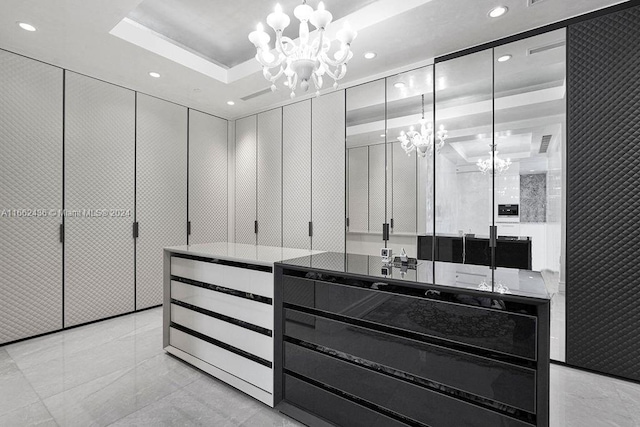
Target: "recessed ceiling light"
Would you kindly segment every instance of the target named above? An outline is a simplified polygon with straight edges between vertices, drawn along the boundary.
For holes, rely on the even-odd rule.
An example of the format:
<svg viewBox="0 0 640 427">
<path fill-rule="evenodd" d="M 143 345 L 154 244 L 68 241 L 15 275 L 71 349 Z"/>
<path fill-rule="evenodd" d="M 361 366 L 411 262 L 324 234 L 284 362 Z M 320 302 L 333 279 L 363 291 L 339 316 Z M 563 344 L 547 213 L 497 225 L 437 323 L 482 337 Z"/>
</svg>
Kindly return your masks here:
<svg viewBox="0 0 640 427">
<path fill-rule="evenodd" d="M 227 104 L 231 106 L 235 105 L 235 102 L 233 101 L 228 101 Z"/>
<path fill-rule="evenodd" d="M 151 77 L 158 78 L 160 77 L 160 74 L 156 72 L 149 72 L 149 74 Z"/>
<path fill-rule="evenodd" d="M 405 87 L 406 85 L 405 83 L 400 81 L 401 82 L 396 82 L 394 85 L 394 87 L 400 89 Z"/>
<path fill-rule="evenodd" d="M 508 9 L 506 6 L 498 6 L 493 9 L 488 13 L 489 17 L 494 18 L 496 18 L 502 16 L 507 13 Z"/>
<path fill-rule="evenodd" d="M 372 52 L 366 52 L 364 55 L 365 59 L 374 59 L 377 55 L 376 53 Z"/>
<path fill-rule="evenodd" d="M 18 22 L 18 25 L 23 29 L 27 31 L 33 32 L 37 29 L 33 26 L 27 23 L 22 22 Z"/>
<path fill-rule="evenodd" d="M 499 62 L 505 62 L 511 59 L 512 57 L 511 53 L 506 55 L 501 56 L 497 59 L 498 61 Z"/>
</svg>

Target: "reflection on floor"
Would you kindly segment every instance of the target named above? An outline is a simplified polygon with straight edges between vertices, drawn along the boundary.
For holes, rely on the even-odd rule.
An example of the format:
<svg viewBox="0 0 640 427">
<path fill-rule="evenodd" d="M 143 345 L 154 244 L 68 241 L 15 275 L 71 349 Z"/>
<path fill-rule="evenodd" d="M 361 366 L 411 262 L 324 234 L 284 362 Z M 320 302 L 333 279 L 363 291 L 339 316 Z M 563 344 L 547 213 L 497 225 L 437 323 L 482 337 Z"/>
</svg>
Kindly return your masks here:
<svg viewBox="0 0 640 427">
<path fill-rule="evenodd" d="M 226 385 L 196 370 L 164 353 L 161 347 L 161 309 L 154 309 L 0 348 L 0 426 L 169 426 L 300 426 L 300 424 Z M 553 365 L 551 369 L 551 426 L 640 426 L 640 385 Z"/>
</svg>

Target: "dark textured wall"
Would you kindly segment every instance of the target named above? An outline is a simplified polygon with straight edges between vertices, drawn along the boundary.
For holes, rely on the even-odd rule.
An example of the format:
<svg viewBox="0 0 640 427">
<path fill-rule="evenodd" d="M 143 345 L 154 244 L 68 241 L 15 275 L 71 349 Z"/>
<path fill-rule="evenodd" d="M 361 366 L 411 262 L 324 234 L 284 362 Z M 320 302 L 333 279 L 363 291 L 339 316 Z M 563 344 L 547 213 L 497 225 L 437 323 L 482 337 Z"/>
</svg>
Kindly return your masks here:
<svg viewBox="0 0 640 427">
<path fill-rule="evenodd" d="M 640 381 L 640 7 L 635 7 L 569 26 L 568 34 L 568 81 L 569 99 L 567 274 L 567 363 Z"/>
<path fill-rule="evenodd" d="M 520 175 L 520 223 L 546 222 L 547 200 L 547 173 L 543 174 L 528 174 Z"/>
</svg>

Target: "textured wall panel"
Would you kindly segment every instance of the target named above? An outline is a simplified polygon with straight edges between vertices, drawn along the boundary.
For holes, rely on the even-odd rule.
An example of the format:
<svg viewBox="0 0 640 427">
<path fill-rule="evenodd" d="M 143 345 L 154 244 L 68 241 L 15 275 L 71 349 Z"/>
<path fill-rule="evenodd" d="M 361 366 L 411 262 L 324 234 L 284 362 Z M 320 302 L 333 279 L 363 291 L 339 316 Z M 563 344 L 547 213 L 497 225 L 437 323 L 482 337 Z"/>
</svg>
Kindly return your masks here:
<svg viewBox="0 0 640 427">
<path fill-rule="evenodd" d="M 187 109 L 178 105 L 138 93 L 137 106 L 137 213 L 140 234 L 136 244 L 136 308 L 140 309 L 161 304 L 163 287 L 162 248 L 167 246 L 186 245 L 187 201 Z"/>
<path fill-rule="evenodd" d="M 567 236 L 567 363 L 606 373 L 640 380 L 640 306 L 638 299 L 640 283 L 640 228 L 637 221 L 640 208 L 640 125 L 637 114 L 640 109 L 640 54 L 640 6 L 570 26 L 568 33 L 569 59 L 568 227 Z"/>
<path fill-rule="evenodd" d="M 338 91 L 312 100 L 312 207 L 313 235 L 312 241 L 313 249 L 341 252 L 345 252 L 345 184 L 346 178 L 345 151 L 345 91 Z"/>
<path fill-rule="evenodd" d="M 368 231 L 368 198 L 369 194 L 368 179 L 368 147 L 361 147 L 348 149 L 348 205 L 349 231 Z"/>
<path fill-rule="evenodd" d="M 65 209 L 75 212 L 86 210 L 109 210 L 107 217 L 94 217 L 83 215 L 67 217 L 65 221 L 65 327 L 71 326 L 116 315 L 134 310 L 134 242 L 131 229 L 134 220 L 135 122 L 135 92 L 70 72 L 66 72 L 65 123 Z"/>
<path fill-rule="evenodd" d="M 283 107 L 283 235 L 283 247 L 311 249 L 311 240 L 308 234 L 308 224 L 311 219 L 311 101 L 308 100 Z"/>
<path fill-rule="evenodd" d="M 417 178 L 417 156 L 414 152 L 410 157 L 406 154 L 398 141 L 391 144 L 393 150 L 392 161 L 393 166 L 392 193 L 392 199 L 394 227 L 392 231 L 396 233 L 416 233 L 416 214 L 417 192 L 416 188 Z"/>
<path fill-rule="evenodd" d="M 61 219 L 55 215 L 48 215 L 48 209 L 62 209 L 62 124 L 63 74 L 62 70 L 22 57 L 0 50 L 0 272 L 0 344 L 62 328 L 62 245 L 59 241 L 58 232 Z M 47 217 L 11 217 L 10 209 L 45 209 Z"/>
<path fill-rule="evenodd" d="M 227 121 L 198 111 L 189 110 L 189 221 L 191 221 L 191 234 L 188 239 L 190 244 L 227 241 Z"/>
<path fill-rule="evenodd" d="M 258 233 L 257 240 L 259 245 L 274 246 L 282 246 L 282 109 L 278 108 L 258 115 L 257 146 L 257 203 Z"/>
<path fill-rule="evenodd" d="M 383 225 L 386 221 L 386 196 L 385 185 L 386 181 L 385 154 L 385 144 L 372 145 L 368 147 L 369 151 L 369 231 L 381 234 Z"/>
<path fill-rule="evenodd" d="M 256 244 L 256 235 L 254 232 L 254 222 L 256 219 L 256 193 L 257 189 L 256 180 L 256 138 L 257 116 L 253 115 L 236 121 L 235 182 L 235 243 Z"/>
</svg>

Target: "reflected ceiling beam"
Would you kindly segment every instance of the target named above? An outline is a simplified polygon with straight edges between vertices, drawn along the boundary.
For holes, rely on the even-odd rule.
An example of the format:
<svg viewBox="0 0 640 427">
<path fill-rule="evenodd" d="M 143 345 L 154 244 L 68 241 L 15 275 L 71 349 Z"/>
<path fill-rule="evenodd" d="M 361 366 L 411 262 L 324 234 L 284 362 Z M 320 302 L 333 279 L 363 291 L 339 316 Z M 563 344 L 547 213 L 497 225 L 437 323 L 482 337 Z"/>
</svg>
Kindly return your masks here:
<svg viewBox="0 0 640 427">
<path fill-rule="evenodd" d="M 495 100 L 495 111 L 507 110 L 527 106 L 564 99 L 565 91 L 564 85 L 556 87 L 497 98 Z M 437 114 L 439 123 L 461 118 L 467 116 L 475 115 L 492 112 L 493 104 L 491 100 L 466 104 L 461 106 L 438 109 Z M 380 120 L 372 122 L 347 127 L 347 136 L 352 136 L 363 133 L 378 131 L 384 131 L 385 127 L 385 120 Z M 416 126 L 421 118 L 420 114 L 415 115 L 406 116 L 390 120 L 386 122 L 387 128 L 394 128 Z M 447 128 L 450 132 L 455 130 Z"/>
</svg>

